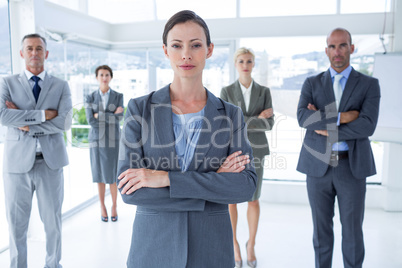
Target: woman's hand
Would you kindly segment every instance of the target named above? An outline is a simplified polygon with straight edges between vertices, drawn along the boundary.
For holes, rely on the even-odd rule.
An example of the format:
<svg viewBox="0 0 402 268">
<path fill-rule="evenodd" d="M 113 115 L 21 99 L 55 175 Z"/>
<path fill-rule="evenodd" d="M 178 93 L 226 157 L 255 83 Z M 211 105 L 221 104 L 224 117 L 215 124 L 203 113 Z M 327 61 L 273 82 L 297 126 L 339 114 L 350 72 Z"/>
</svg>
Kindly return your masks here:
<svg viewBox="0 0 402 268">
<path fill-rule="evenodd" d="M 141 168 L 139 169 L 129 169 L 119 175 L 118 180 L 120 180 L 118 186 L 119 190 L 122 186 L 123 188 L 120 194 L 130 194 L 139 189 L 143 187 L 156 188 L 161 188 L 165 187 L 170 186 L 170 180 L 169 182 L 168 172 L 164 171 L 160 171 Z"/>
<path fill-rule="evenodd" d="M 259 114 L 258 118 L 263 119 L 267 119 L 273 116 L 273 109 L 271 108 L 267 108 L 269 109 L 264 110 Z"/>
<path fill-rule="evenodd" d="M 118 107 L 117 107 L 114 113 L 115 114 L 123 113 L 124 112 L 124 108 L 120 106 Z"/>
<path fill-rule="evenodd" d="M 249 155 L 241 155 L 242 151 L 238 151 L 233 153 L 226 158 L 224 162 L 218 170 L 217 173 L 225 172 L 238 173 L 245 169 L 245 166 L 249 163 L 250 163 Z"/>
<path fill-rule="evenodd" d="M 95 113 L 93 114 L 94 118 L 98 119 L 98 113 Z"/>
</svg>

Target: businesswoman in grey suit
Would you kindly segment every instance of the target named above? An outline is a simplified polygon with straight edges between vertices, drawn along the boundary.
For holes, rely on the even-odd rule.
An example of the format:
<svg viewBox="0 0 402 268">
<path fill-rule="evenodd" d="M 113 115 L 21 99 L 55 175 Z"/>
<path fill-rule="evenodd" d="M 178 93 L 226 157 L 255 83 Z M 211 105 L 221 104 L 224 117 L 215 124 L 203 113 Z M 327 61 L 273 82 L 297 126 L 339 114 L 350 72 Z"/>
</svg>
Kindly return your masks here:
<svg viewBox="0 0 402 268">
<path fill-rule="evenodd" d="M 271 130 L 274 124 L 274 116 L 272 106 L 272 101 L 269 88 L 259 85 L 252 79 L 251 74 L 252 70 L 255 65 L 255 56 L 252 50 L 247 48 L 239 48 L 235 53 L 234 58 L 235 66 L 239 75 L 239 79 L 232 84 L 222 89 L 221 94 L 222 99 L 240 107 L 244 115 L 247 126 L 247 134 L 253 150 L 254 162 L 256 173 L 258 177 L 257 188 L 253 196 L 248 203 L 247 217 L 249 228 L 249 238 L 246 244 L 247 258 L 247 263 L 249 267 L 256 267 L 257 263 L 254 248 L 260 212 L 259 199 L 261 192 L 264 166 L 263 168 L 264 157 L 269 154 L 269 148 L 266 136 L 264 131 Z M 233 231 L 233 237 L 236 267 L 242 267 L 242 261 L 240 249 L 236 234 L 238 216 L 236 204 L 230 204 L 229 207 Z"/>
<path fill-rule="evenodd" d="M 110 184 L 110 191 L 113 203 L 111 213 L 111 220 L 114 222 L 118 220 L 117 211 L 117 187 L 116 183 L 118 154 L 120 133 L 120 122 L 123 118 L 123 95 L 109 88 L 109 84 L 113 76 L 113 71 L 108 65 L 102 65 L 97 67 L 95 73 L 100 85 L 98 90 L 88 95 L 86 99 L 86 118 L 91 127 L 89 134 L 91 167 L 93 179 L 93 182 L 98 184 L 98 191 L 101 208 L 101 220 L 107 223 L 108 219 L 107 210 L 105 204 L 105 194 L 106 184 Z"/>
<path fill-rule="evenodd" d="M 208 28 L 203 19 L 191 11 L 186 10 L 177 13 L 167 21 L 163 35 L 163 50 L 172 67 L 174 75 L 173 82 L 160 90 L 130 101 L 127 108 L 120 146 L 118 170 L 119 188 L 124 202 L 137 206 L 127 267 L 150 268 L 168 267 L 173 268 L 202 268 L 209 267 L 234 268 L 233 243 L 228 204 L 249 200 L 254 193 L 257 179 L 253 166 L 249 164 L 252 159 L 251 148 L 247 140 L 245 123 L 240 109 L 216 97 L 202 85 L 202 74 L 207 58 L 211 57 L 214 46 L 211 42 Z"/>
</svg>

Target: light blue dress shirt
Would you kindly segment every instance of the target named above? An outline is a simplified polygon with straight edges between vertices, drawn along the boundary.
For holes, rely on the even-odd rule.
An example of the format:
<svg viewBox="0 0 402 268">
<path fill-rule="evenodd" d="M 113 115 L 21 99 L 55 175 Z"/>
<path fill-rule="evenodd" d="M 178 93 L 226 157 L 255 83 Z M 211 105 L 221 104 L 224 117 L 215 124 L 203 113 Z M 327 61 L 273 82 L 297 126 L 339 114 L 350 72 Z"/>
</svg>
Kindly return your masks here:
<svg viewBox="0 0 402 268">
<path fill-rule="evenodd" d="M 352 70 L 352 67 L 349 65 L 346 69 L 341 72 L 340 74 L 344 75 L 343 76 L 340 81 L 341 86 L 342 88 L 342 92 L 345 88 L 345 84 L 346 86 L 347 81 Z M 338 142 L 333 144 L 332 147 L 332 151 L 348 151 L 349 149 L 347 143 L 344 141 L 340 141 Z M 332 67 L 329 68 L 330 72 L 332 81 L 333 84 L 334 80 L 334 76 L 337 74 L 338 74 Z M 338 113 L 338 120 L 337 124 L 339 127 L 340 123 L 340 113 Z"/>
<path fill-rule="evenodd" d="M 182 114 L 176 114 L 172 112 L 173 118 L 173 127 L 175 138 L 175 146 L 176 152 L 178 159 L 179 164 L 182 171 L 186 171 L 188 168 L 193 158 L 194 154 L 198 141 L 201 132 L 205 106 L 202 110 L 196 113 Z"/>
</svg>

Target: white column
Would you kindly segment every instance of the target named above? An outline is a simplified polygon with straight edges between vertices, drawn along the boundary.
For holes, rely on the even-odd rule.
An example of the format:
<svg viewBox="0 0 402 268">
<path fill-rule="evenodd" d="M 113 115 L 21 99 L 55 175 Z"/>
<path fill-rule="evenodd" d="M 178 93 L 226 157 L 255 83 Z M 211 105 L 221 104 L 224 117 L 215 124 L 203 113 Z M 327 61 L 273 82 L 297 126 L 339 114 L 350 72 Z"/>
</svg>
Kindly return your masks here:
<svg viewBox="0 0 402 268">
<path fill-rule="evenodd" d="M 34 15 L 33 0 L 26 0 L 22 1 L 14 0 L 9 1 L 10 9 L 10 22 L 11 32 L 10 36 L 11 42 L 12 66 L 13 66 L 12 73 L 14 74 L 19 73 L 25 69 L 24 61 L 20 58 L 21 41 L 24 35 L 35 32 L 35 22 Z"/>
</svg>

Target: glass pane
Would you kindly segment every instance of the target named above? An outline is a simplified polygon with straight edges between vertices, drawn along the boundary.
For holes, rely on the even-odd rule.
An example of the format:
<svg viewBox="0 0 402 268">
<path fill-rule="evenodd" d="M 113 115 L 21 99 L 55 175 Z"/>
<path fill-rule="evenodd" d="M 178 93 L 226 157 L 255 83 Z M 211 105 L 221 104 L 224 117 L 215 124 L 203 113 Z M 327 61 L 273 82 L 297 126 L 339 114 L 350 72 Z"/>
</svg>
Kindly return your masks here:
<svg viewBox="0 0 402 268">
<path fill-rule="evenodd" d="M 0 49 L 3 53 L 0 53 L 0 77 L 11 75 L 11 65 L 10 42 L 9 29 L 8 6 L 8 1 L 4 0 L 0 0 Z M 4 189 L 4 184 L 0 183 L 0 244 L 0 251 L 8 246 L 8 224 L 6 219 Z M 3 162 L 3 154 L 5 133 L 7 128 L 0 125 L 0 163 L 4 163 Z M 0 164 L 0 174 L 2 174 L 3 165 Z"/>
<path fill-rule="evenodd" d="M 256 65 L 253 71 L 253 77 L 258 83 L 270 87 L 276 121 L 272 130 L 267 133 L 271 151 L 271 155 L 267 156 L 264 177 L 271 179 L 296 180 L 305 180 L 305 175 L 295 172 L 300 150 L 304 135 L 304 130 L 299 127 L 296 118 L 296 111 L 301 88 L 304 81 L 307 77 L 328 70 L 329 62 L 325 52 L 326 36 L 316 37 L 293 37 L 240 39 L 240 46 L 251 47 L 256 53 Z M 351 57 L 351 65 L 357 70 L 368 75 L 372 75 L 374 59 L 374 53 L 383 52 L 383 48 L 378 36 L 366 35 L 357 35 L 352 37 L 355 45 L 355 52 Z M 375 158 L 378 174 L 367 179 L 368 182 L 381 182 L 382 151 L 383 151 L 381 143 L 374 143 L 372 149 L 376 151 Z M 385 36 L 385 43 L 387 46 L 389 37 Z"/>
<path fill-rule="evenodd" d="M 45 1 L 51 2 L 58 5 L 71 9 L 79 11 L 80 9 L 80 0 L 47 0 Z"/>
<path fill-rule="evenodd" d="M 133 22 L 155 20 L 154 11 L 154 1 L 132 0 L 88 0 L 88 13 L 89 15 L 111 23 L 124 23 Z"/>
<path fill-rule="evenodd" d="M 236 0 L 222 0 L 218 1 L 214 0 L 192 1 L 184 0 L 172 0 L 168 1 L 164 0 L 156 0 L 157 12 L 157 20 L 163 20 L 168 19 L 177 12 L 183 10 L 191 10 L 195 12 L 204 19 L 219 18 L 232 18 L 236 17 Z"/>
<path fill-rule="evenodd" d="M 391 8 L 391 0 L 340 0 L 341 2 L 341 13 L 367 13 L 386 12 L 390 12 Z"/>
<path fill-rule="evenodd" d="M 307 0 L 303 1 L 295 0 L 284 0 L 280 1 L 274 0 L 240 0 L 240 17 L 253 17 L 276 16 L 306 15 L 332 14 L 336 14 L 336 0 Z"/>
</svg>

